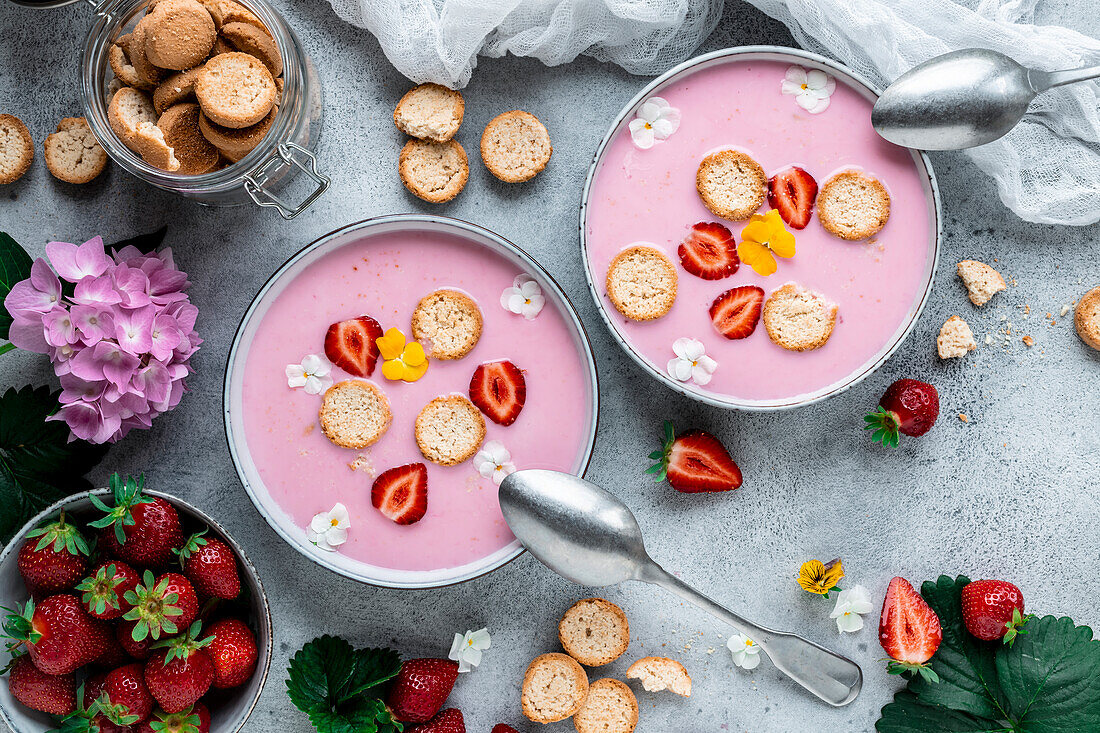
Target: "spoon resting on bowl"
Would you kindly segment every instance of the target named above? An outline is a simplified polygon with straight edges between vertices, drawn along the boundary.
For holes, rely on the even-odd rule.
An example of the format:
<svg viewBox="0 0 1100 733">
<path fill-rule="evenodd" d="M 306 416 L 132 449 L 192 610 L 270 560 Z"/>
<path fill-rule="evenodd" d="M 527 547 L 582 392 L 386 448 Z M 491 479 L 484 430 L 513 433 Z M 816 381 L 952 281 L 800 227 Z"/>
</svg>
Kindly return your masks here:
<svg viewBox="0 0 1100 733">
<path fill-rule="evenodd" d="M 500 486 L 499 496 L 502 513 L 514 534 L 538 560 L 566 579 L 587 586 L 605 586 L 635 580 L 660 586 L 703 609 L 752 639 L 780 671 L 821 699 L 834 706 L 845 706 L 858 696 L 862 683 L 862 669 L 854 662 L 793 633 L 778 631 L 753 623 L 703 595 L 659 566 L 645 551 L 640 527 L 632 513 L 620 500 L 598 486 L 570 474 L 546 470 L 522 470 L 507 476 Z"/>
<path fill-rule="evenodd" d="M 1005 135 L 1018 123 L 1037 94 L 1054 87 L 1100 77 L 1100 65 L 1063 71 L 1045 72 L 1023 66 L 1007 56 L 990 49 L 961 49 L 930 59 L 904 73 L 887 88 L 875 103 L 871 116 L 872 126 L 884 139 L 901 146 L 925 150 L 959 150 L 989 143 Z"/>
</svg>

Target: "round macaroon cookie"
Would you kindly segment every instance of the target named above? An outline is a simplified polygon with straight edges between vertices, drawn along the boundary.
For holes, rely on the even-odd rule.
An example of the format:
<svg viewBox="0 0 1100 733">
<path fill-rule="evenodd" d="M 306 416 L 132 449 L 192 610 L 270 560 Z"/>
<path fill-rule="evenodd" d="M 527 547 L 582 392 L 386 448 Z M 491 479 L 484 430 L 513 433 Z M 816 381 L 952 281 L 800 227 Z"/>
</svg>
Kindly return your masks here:
<svg viewBox="0 0 1100 733">
<path fill-rule="evenodd" d="M 249 127 L 237 129 L 223 127 L 212 122 L 200 111 L 198 125 L 203 136 L 230 162 L 238 161 L 254 149 L 263 139 L 270 129 L 279 108 L 274 107 L 265 118 L 258 123 Z"/>
<path fill-rule="evenodd" d="M 365 448 L 373 444 L 385 434 L 392 420 L 392 415 L 387 398 L 380 388 L 371 382 L 353 379 L 339 382 L 331 386 L 324 394 L 319 414 L 322 431 L 329 440 L 340 447 L 355 449 Z"/>
<path fill-rule="evenodd" d="M 137 148 L 137 136 L 139 128 L 146 123 L 154 125 L 158 118 L 154 108 L 146 94 L 132 87 L 123 87 L 114 94 L 108 106 L 108 121 L 113 131 L 125 145 L 136 152 L 140 152 Z"/>
<path fill-rule="evenodd" d="M 626 673 L 627 679 L 638 679 L 646 691 L 653 692 L 668 690 L 675 694 L 685 697 L 691 697 L 692 681 L 685 667 L 679 662 L 668 658 L 658 657 L 644 657 L 631 664 Z"/>
<path fill-rule="evenodd" d="M 146 88 L 151 88 L 160 83 L 167 74 L 165 70 L 153 64 L 148 58 L 146 48 L 149 27 L 152 23 L 151 15 L 145 15 L 138 22 L 130 34 L 130 38 L 123 47 L 130 62 Z"/>
<path fill-rule="evenodd" d="M 271 36 L 264 30 L 250 23 L 238 21 L 224 23 L 220 30 L 220 36 L 226 40 L 235 50 L 255 56 L 268 68 L 273 77 L 280 77 L 283 72 L 283 64 L 281 55 L 277 46 Z"/>
<path fill-rule="evenodd" d="M 397 128 L 406 134 L 416 138 L 438 142 L 445 142 L 452 139 L 460 128 L 464 114 L 464 100 L 461 93 L 438 84 L 426 83 L 417 86 L 405 93 L 396 106 L 394 113 L 394 122 Z"/>
<path fill-rule="evenodd" d="M 565 654 L 549 653 L 535 658 L 527 668 L 521 688 L 521 705 L 523 714 L 531 721 L 544 724 L 564 720 L 577 713 L 585 703 L 589 693 L 589 685 L 586 672 L 575 659 Z"/>
<path fill-rule="evenodd" d="M 876 178 L 858 170 L 849 170 L 838 173 L 827 180 L 821 188 L 816 201 L 816 210 L 823 227 L 832 234 L 840 238 L 853 241 L 866 239 L 876 234 L 885 226 L 890 214 L 891 201 L 885 186 Z"/>
<path fill-rule="evenodd" d="M 821 296 L 794 283 L 787 283 L 769 296 L 764 305 L 762 318 L 769 337 L 774 343 L 790 351 L 805 351 L 820 348 L 829 340 L 835 325 L 838 307 Z"/>
<path fill-rule="evenodd" d="M 628 619 L 620 607 L 602 598 L 589 598 L 578 601 L 566 611 L 559 623 L 559 639 L 566 652 L 580 663 L 587 666 L 600 666 L 608 664 L 617 659 L 627 650 L 630 640 Z"/>
<path fill-rule="evenodd" d="M 767 192 L 767 177 L 762 167 L 753 158 L 737 150 L 722 150 L 707 155 L 699 165 L 696 178 L 697 190 L 705 206 L 713 213 L 721 218 L 738 221 L 750 219 L 764 202 Z"/>
<path fill-rule="evenodd" d="M 214 44 L 217 32 L 211 15 L 198 0 L 161 0 L 147 17 L 148 23 L 145 29 L 145 53 L 150 63 L 162 69 L 183 70 L 192 68 L 208 56 Z"/>
<path fill-rule="evenodd" d="M 208 141 L 199 128 L 200 113 L 198 104 L 191 102 L 185 102 L 171 106 L 159 119 L 157 125 L 162 131 L 166 142 L 173 150 L 180 164 L 178 173 L 188 175 L 195 175 L 208 172 L 214 168 L 219 158 L 219 150 Z"/>
<path fill-rule="evenodd" d="M 420 300 L 412 316 L 411 324 L 414 337 L 418 340 L 426 343 L 428 356 L 433 359 L 446 360 L 460 359 L 468 354 L 476 345 L 482 333 L 483 319 L 479 308 L 473 299 L 457 290 L 441 289 L 431 293 Z"/>
<path fill-rule="evenodd" d="M 12 115 L 6 114 L 0 114 L 0 184 L 10 184 L 22 177 L 30 167 L 34 156 L 34 143 L 28 129 L 20 119 Z"/>
<path fill-rule="evenodd" d="M 517 109 L 499 115 L 487 124 L 481 137 L 480 148 L 482 160 L 490 172 L 501 181 L 512 183 L 523 182 L 531 179 L 544 169 L 552 156 L 552 147 L 549 135 L 543 123 L 532 114 Z"/>
<path fill-rule="evenodd" d="M 69 183 L 78 184 L 88 183 L 99 175 L 105 168 L 108 158 L 106 153 L 94 136 L 85 118 L 62 118 L 57 127 L 57 131 L 49 135 L 44 142 L 44 151 L 47 168 L 58 179 Z"/>
<path fill-rule="evenodd" d="M 468 181 L 469 167 L 466 152 L 458 142 L 452 139 L 441 143 L 416 139 L 411 139 L 405 145 L 399 154 L 398 169 L 401 182 L 414 196 L 431 203 L 442 203 L 451 200 L 462 191 Z"/>
<path fill-rule="evenodd" d="M 480 412 L 466 397 L 456 395 L 435 398 L 422 409 L 415 421 L 415 438 L 422 455 L 428 460 L 443 466 L 457 465 L 471 458 L 479 449 L 486 435 L 485 421 Z"/>
<path fill-rule="evenodd" d="M 578 733 L 632 733 L 636 728 L 639 717 L 638 703 L 634 694 L 628 685 L 616 679 L 604 678 L 590 683 L 588 695 L 583 705 L 573 716 L 573 723 Z"/>
<path fill-rule="evenodd" d="M 271 110 L 275 103 L 276 87 L 271 73 L 262 62 L 250 54 L 239 52 L 216 55 L 205 63 L 198 75 L 195 86 L 195 94 L 204 115 L 216 124 L 235 129 L 248 127 L 261 121 Z"/>
<path fill-rule="evenodd" d="M 154 108 L 158 114 L 162 114 L 173 105 L 194 100 L 194 94 L 195 84 L 201 67 L 196 67 L 191 69 L 174 74 L 163 81 L 154 91 L 152 98 Z"/>
<path fill-rule="evenodd" d="M 129 42 L 129 37 L 127 33 L 125 45 L 122 37 L 108 49 L 108 63 L 116 78 L 125 85 L 141 89 L 149 89 L 153 86 L 139 76 L 136 69 L 130 61 L 125 49 Z"/>
<path fill-rule="evenodd" d="M 635 244 L 620 252 L 611 262 L 606 277 L 606 290 L 613 305 L 626 318 L 637 321 L 657 320 L 667 314 L 675 302 L 678 284 L 677 272 L 671 260 L 661 250 L 649 245 Z"/>
<path fill-rule="evenodd" d="M 1100 350 L 1100 285 L 1087 292 L 1079 301 L 1075 308 L 1074 315 L 1075 327 L 1080 338 L 1093 349 Z"/>
</svg>

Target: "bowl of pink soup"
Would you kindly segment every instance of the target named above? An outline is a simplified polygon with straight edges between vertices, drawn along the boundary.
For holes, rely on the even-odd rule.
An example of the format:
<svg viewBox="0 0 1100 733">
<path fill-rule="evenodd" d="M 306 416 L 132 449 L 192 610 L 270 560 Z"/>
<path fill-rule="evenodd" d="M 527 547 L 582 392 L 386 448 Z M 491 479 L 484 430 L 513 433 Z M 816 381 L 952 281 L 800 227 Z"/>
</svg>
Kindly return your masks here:
<svg viewBox="0 0 1100 733">
<path fill-rule="evenodd" d="M 505 427 L 486 418 L 486 441 L 502 442 L 516 468 L 549 468 L 584 475 L 592 452 L 598 413 L 597 377 L 591 348 L 580 320 L 560 287 L 527 253 L 501 237 L 478 226 L 445 217 L 395 214 L 355 223 L 323 236 L 290 258 L 261 289 L 243 317 L 229 354 L 224 389 L 225 425 L 230 451 L 245 491 L 274 530 L 295 549 L 330 570 L 372 585 L 400 588 L 431 588 L 468 580 L 500 567 L 523 552 L 501 515 L 494 478 L 481 476 L 472 459 L 453 466 L 436 465 L 422 457 L 414 436 L 414 422 L 420 409 L 435 397 L 468 393 L 473 372 L 482 363 L 507 359 L 523 370 L 528 397 L 516 421 Z M 318 417 L 322 396 L 289 386 L 285 368 L 312 354 L 324 356 L 328 325 L 369 314 L 384 330 L 396 326 L 412 341 L 410 320 L 420 298 L 440 288 L 458 290 L 476 301 L 484 319 L 481 337 L 469 355 L 455 360 L 429 359 L 427 372 L 413 383 L 383 377 L 381 357 L 369 378 L 387 396 L 393 420 L 378 442 L 360 450 L 338 447 L 322 433 Z M 375 477 L 389 468 L 420 462 L 427 467 L 427 513 L 415 524 L 397 525 L 372 505 L 371 490 Z M 343 503 L 350 522 L 346 542 L 333 552 L 323 549 L 306 536 L 313 516 Z M 546 303 L 533 319 L 504 308 L 502 296 L 522 274 L 537 281 Z M 356 378 L 333 365 L 329 376 L 336 382 Z"/>
<path fill-rule="evenodd" d="M 587 179 L 580 212 L 581 251 L 590 290 L 603 319 L 624 351 L 657 380 L 689 397 L 712 405 L 750 410 L 777 410 L 805 405 L 841 393 L 873 372 L 896 350 L 913 327 L 931 291 L 940 243 L 940 199 L 930 162 L 922 153 L 895 146 L 878 137 L 869 121 L 877 90 L 846 68 L 817 54 L 775 47 L 742 47 L 705 54 L 670 70 L 645 87 L 615 119 L 598 148 Z M 792 165 L 808 171 L 820 185 L 837 172 L 855 167 L 881 180 L 891 198 L 891 212 L 885 227 L 870 240 L 853 242 L 831 235 L 822 225 L 815 210 L 804 230 L 788 228 L 796 239 L 796 255 L 789 259 L 777 258 L 777 273 L 764 277 L 744 263 L 726 279 L 703 280 L 683 269 L 677 248 L 696 222 L 718 222 L 727 227 L 738 244 L 746 222 L 722 220 L 705 207 L 696 188 L 696 172 L 702 158 L 719 149 L 737 149 L 756 159 L 768 177 Z M 729 340 L 713 326 L 708 310 L 721 293 L 737 286 L 759 286 L 768 295 L 792 281 L 838 305 L 836 324 L 827 344 L 812 351 L 787 351 L 771 341 L 762 322 L 748 338 Z M 619 313 L 608 298 L 605 283 L 610 261 L 625 248 L 643 242 L 664 252 L 678 271 L 678 293 L 669 313 L 654 321 L 631 321 Z M 645 150 L 636 144 L 629 128 L 644 103 L 657 96 L 679 111 L 679 129 Z M 822 71 L 836 83 L 825 110 L 812 114 L 781 88 L 790 67 Z M 669 370 L 673 343 L 682 337 L 699 341 L 717 365 L 706 385 L 677 379 Z M 771 208 L 766 200 L 758 213 Z"/>
</svg>

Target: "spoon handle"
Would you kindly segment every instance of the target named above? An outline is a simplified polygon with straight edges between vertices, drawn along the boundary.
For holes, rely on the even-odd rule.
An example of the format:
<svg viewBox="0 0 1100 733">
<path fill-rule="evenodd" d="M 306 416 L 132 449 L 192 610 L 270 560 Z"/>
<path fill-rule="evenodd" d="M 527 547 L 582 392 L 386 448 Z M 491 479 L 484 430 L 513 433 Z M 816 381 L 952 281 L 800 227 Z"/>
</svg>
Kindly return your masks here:
<svg viewBox="0 0 1100 733">
<path fill-rule="evenodd" d="M 862 671 L 856 663 L 795 634 L 776 631 L 755 624 L 700 593 L 653 562 L 641 569 L 638 579 L 662 587 L 710 613 L 752 639 L 768 656 L 776 667 L 819 698 L 834 706 L 843 706 L 853 701 L 859 693 L 862 685 Z"/>
<path fill-rule="evenodd" d="M 1074 69 L 1049 72 L 1045 72 L 1032 69 L 1028 73 L 1028 82 L 1037 93 L 1055 87 L 1100 77 L 1100 65 Z"/>
</svg>

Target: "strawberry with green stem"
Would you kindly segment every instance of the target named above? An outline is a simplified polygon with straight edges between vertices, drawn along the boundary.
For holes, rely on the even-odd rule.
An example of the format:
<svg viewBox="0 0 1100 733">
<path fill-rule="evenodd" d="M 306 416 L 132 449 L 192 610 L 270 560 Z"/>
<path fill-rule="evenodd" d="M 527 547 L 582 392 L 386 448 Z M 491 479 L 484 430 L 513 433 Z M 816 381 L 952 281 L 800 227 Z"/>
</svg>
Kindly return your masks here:
<svg viewBox="0 0 1100 733">
<path fill-rule="evenodd" d="M 90 548 L 89 544 L 77 527 L 67 522 L 63 509 L 58 519 L 28 532 L 18 554 L 17 567 L 31 595 L 42 596 L 67 591 L 75 585 L 87 571 Z"/>
<path fill-rule="evenodd" d="M 205 597 L 212 597 L 227 600 L 235 599 L 240 593 L 241 586 L 234 552 L 227 544 L 216 538 L 204 536 L 208 529 L 193 535 L 179 548 L 174 550 L 180 560 L 181 567 L 197 592 Z"/>
<path fill-rule="evenodd" d="M 14 646 L 25 646 L 35 666 L 47 674 L 60 675 L 69 674 L 100 657 L 107 648 L 110 628 L 106 623 L 90 617 L 79 600 L 74 595 L 58 594 L 47 598 L 37 604 L 31 599 L 20 609 L 0 609 L 8 614 L 2 624 L 4 635 L 16 642 Z"/>
<path fill-rule="evenodd" d="M 107 620 L 118 618 L 131 609 L 131 605 L 124 598 L 125 594 L 136 589 L 140 577 L 136 570 L 121 561 L 107 561 L 98 565 L 91 574 L 75 586 L 75 590 L 82 591 L 81 599 L 90 615 L 96 618 Z"/>
<path fill-rule="evenodd" d="M 177 713 L 167 713 L 162 710 L 156 710 L 151 718 L 142 723 L 139 728 L 134 729 L 134 733 L 209 733 L 210 727 L 210 714 L 206 706 L 199 702 L 187 709 Z"/>
<path fill-rule="evenodd" d="M 898 379 L 888 388 L 881 399 L 877 410 L 864 417 L 866 424 L 863 429 L 873 431 L 872 440 L 894 448 L 899 444 L 899 434 L 917 437 L 926 434 L 932 427 L 938 417 L 940 406 L 938 393 L 935 387 L 930 384 L 914 379 Z"/>
<path fill-rule="evenodd" d="M 983 641 L 994 641 L 999 639 L 1011 646 L 1018 635 L 1028 633 L 1022 627 L 1032 615 L 1024 613 L 1024 601 L 1022 593 L 1017 586 L 1006 581 L 990 579 L 972 581 L 962 588 L 960 599 L 963 621 L 970 634 Z"/>
<path fill-rule="evenodd" d="M 198 608 L 197 598 L 189 582 L 181 574 L 167 573 L 155 579 L 151 571 L 145 570 L 142 583 L 123 597 L 132 608 L 122 616 L 123 620 L 135 622 L 130 636 L 136 642 L 143 642 L 148 636 L 157 641 L 162 634 L 171 635 L 178 633 L 180 627 L 185 627 L 197 616 Z"/>
<path fill-rule="evenodd" d="M 683 493 L 716 492 L 732 490 L 741 486 L 743 482 L 741 470 L 722 443 L 716 437 L 702 430 L 690 430 L 677 437 L 671 421 L 664 421 L 664 448 L 653 451 L 648 458 L 658 461 L 646 470 L 646 474 L 653 474 L 658 482 L 665 480 L 675 489 Z"/>
<path fill-rule="evenodd" d="M 176 510 L 170 503 L 159 497 L 150 497 L 144 494 L 144 477 L 122 479 L 115 473 L 109 483 L 115 507 L 109 507 L 94 494 L 89 497 L 96 508 L 106 513 L 104 517 L 90 523 L 92 527 L 102 530 L 100 537 L 107 554 L 123 560 L 137 568 L 158 568 L 168 565 L 173 556 L 173 550 L 183 544 L 182 527 Z"/>
<path fill-rule="evenodd" d="M 149 691 L 166 713 L 179 713 L 196 703 L 212 687 L 215 671 L 213 662 L 206 648 L 211 642 L 212 636 L 200 640 L 202 621 L 195 621 L 186 633 L 153 644 L 153 652 L 145 663 L 144 674 Z"/>
</svg>

